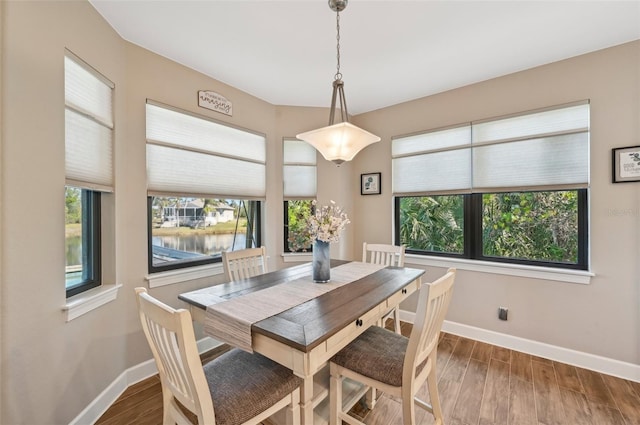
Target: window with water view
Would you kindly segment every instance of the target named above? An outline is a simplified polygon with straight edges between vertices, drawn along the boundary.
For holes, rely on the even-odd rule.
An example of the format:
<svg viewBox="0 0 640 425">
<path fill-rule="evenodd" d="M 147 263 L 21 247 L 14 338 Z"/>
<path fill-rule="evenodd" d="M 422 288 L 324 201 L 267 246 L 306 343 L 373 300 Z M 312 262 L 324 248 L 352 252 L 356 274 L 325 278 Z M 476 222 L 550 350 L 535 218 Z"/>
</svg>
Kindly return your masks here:
<svg viewBox="0 0 640 425">
<path fill-rule="evenodd" d="M 100 284 L 100 216 L 99 205 L 100 193 L 74 187 L 66 186 L 65 191 L 65 251 L 66 255 L 65 274 L 65 284 L 67 296 L 71 296 Z"/>
<path fill-rule="evenodd" d="M 221 252 L 260 246 L 259 233 L 260 202 L 256 201 L 184 197 L 149 197 L 149 223 L 150 271 L 160 271 L 221 261 Z"/>
</svg>

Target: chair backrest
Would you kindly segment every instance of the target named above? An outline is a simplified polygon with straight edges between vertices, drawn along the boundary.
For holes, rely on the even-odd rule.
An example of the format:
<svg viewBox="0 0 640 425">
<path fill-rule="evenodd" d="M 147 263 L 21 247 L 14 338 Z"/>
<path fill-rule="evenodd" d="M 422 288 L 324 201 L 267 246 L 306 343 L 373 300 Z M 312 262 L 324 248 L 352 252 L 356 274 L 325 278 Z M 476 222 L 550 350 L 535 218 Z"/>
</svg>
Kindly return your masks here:
<svg viewBox="0 0 640 425">
<path fill-rule="evenodd" d="M 190 312 L 184 309 L 176 310 L 150 296 L 145 288 L 135 288 L 138 308 L 143 330 L 152 352 L 158 369 L 162 387 L 164 403 L 163 408 L 171 411 L 172 418 L 179 422 L 185 421 L 190 422 L 179 410 L 176 400 L 197 416 L 199 424 L 215 424 L 213 404 L 201 361 L 198 352 Z"/>
<path fill-rule="evenodd" d="M 441 328 L 451 300 L 456 273 L 456 269 L 450 268 L 442 277 L 431 283 L 423 283 L 419 291 L 417 308 L 414 325 L 410 335 L 403 368 L 403 382 L 409 382 L 415 375 L 416 367 L 432 354 L 437 346 Z"/>
<path fill-rule="evenodd" d="M 363 246 L 363 257 L 362 261 L 368 263 L 379 264 L 387 266 L 394 266 L 403 267 L 404 265 L 405 247 L 387 244 L 368 244 L 364 241 Z"/>
<path fill-rule="evenodd" d="M 250 248 L 237 251 L 226 251 L 222 253 L 225 276 L 228 281 L 232 281 L 244 279 L 268 272 L 267 264 L 266 251 L 264 246 L 257 248 Z"/>
</svg>

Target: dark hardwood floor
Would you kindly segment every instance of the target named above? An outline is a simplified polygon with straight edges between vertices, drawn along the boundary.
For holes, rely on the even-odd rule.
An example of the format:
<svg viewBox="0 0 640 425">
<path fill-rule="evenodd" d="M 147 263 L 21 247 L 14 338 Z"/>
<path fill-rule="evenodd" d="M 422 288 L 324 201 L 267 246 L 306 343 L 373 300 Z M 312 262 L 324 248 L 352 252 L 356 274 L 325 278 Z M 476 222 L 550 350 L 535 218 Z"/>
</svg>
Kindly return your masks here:
<svg viewBox="0 0 640 425">
<path fill-rule="evenodd" d="M 438 348 L 437 373 L 439 391 L 447 425 L 640 425 L 640 384 L 473 340 L 443 333 Z M 162 424 L 162 403 L 160 382 L 157 375 L 129 387 L 96 423 L 101 425 L 132 424 Z M 403 425 L 400 401 L 381 393 L 374 409 L 369 411 L 361 402 L 350 412 L 368 425 Z M 430 425 L 434 423 L 432 416 L 417 408 L 417 424 Z M 229 348 L 221 347 L 202 355 L 203 362 L 209 361 Z M 408 336 L 412 325 L 403 322 L 401 331 Z M 428 400 L 427 389 L 423 388 L 423 399 Z M 390 319 L 386 326 L 392 329 Z"/>
</svg>

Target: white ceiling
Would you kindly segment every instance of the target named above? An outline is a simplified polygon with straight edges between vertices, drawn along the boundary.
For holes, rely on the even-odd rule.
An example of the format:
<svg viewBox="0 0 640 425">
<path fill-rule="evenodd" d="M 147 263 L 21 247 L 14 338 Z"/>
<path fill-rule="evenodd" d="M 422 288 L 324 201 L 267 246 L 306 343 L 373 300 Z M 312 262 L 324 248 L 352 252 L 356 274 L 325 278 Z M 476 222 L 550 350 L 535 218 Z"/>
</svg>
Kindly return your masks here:
<svg viewBox="0 0 640 425">
<path fill-rule="evenodd" d="M 623 43 L 640 38 L 640 1 L 508 1 L 352 0 L 341 14 L 341 67 L 349 113 L 358 114 Z M 124 39 L 203 73 L 275 105 L 329 106 L 332 82 L 336 71 L 336 16 L 324 0 L 196 0 L 89 0 L 92 4 Z"/>
</svg>

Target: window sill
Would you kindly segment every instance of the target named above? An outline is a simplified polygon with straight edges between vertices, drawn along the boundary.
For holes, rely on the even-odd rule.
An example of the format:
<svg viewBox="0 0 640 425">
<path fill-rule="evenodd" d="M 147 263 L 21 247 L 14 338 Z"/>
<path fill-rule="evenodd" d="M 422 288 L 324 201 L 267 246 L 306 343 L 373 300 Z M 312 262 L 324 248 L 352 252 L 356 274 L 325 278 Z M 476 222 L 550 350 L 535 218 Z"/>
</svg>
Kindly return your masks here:
<svg viewBox="0 0 640 425">
<path fill-rule="evenodd" d="M 287 252 L 282 254 L 283 262 L 285 263 L 289 263 L 308 262 L 312 261 L 312 252 L 290 253 Z"/>
<path fill-rule="evenodd" d="M 466 270 L 494 274 L 515 276 L 580 284 L 589 284 L 591 279 L 595 274 L 589 271 L 562 269 L 546 267 L 519 265 L 500 263 L 463 259 L 406 254 L 405 260 L 405 264 L 412 264 L 424 266 L 445 267 L 455 267 L 459 270 Z"/>
<path fill-rule="evenodd" d="M 112 285 L 104 285 L 87 291 L 69 298 L 66 304 L 62 309 L 66 314 L 66 323 L 85 314 L 117 298 L 118 291 L 122 286 L 122 284 L 114 284 Z"/>
<path fill-rule="evenodd" d="M 147 275 L 145 278 L 148 282 L 150 288 L 159 287 L 201 278 L 210 277 L 224 272 L 222 263 L 215 263 L 201 266 L 174 270 Z"/>
</svg>

